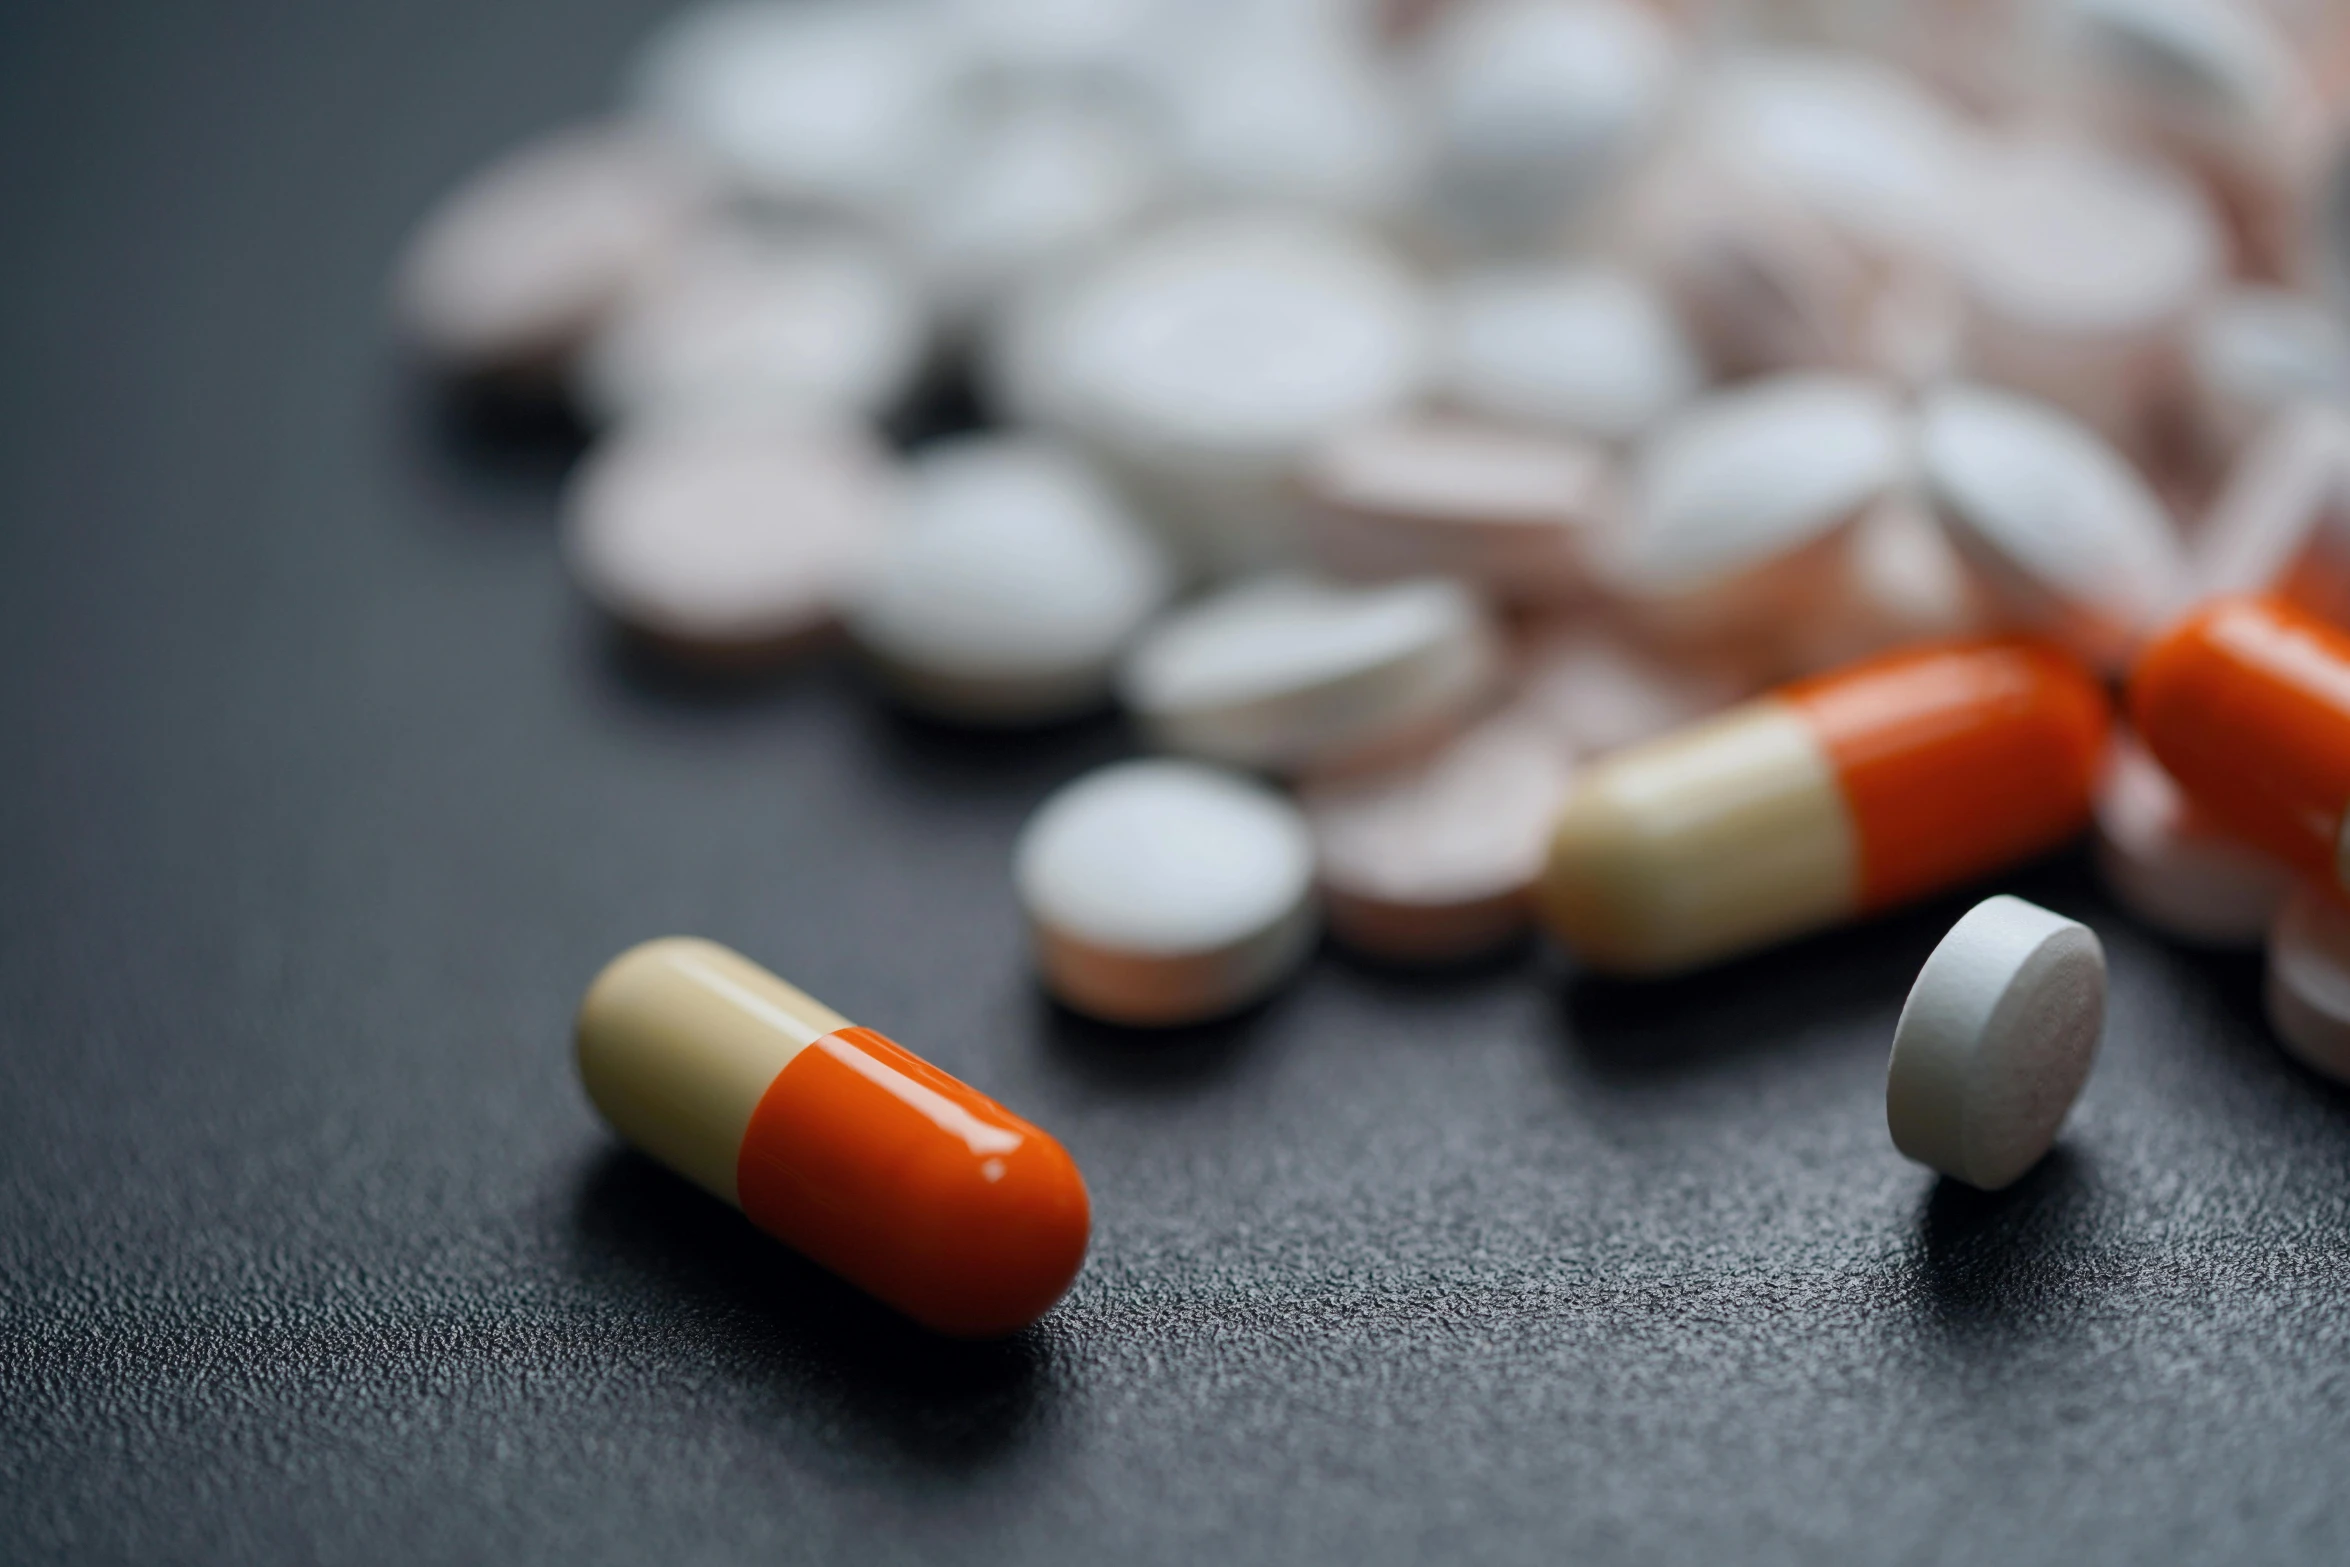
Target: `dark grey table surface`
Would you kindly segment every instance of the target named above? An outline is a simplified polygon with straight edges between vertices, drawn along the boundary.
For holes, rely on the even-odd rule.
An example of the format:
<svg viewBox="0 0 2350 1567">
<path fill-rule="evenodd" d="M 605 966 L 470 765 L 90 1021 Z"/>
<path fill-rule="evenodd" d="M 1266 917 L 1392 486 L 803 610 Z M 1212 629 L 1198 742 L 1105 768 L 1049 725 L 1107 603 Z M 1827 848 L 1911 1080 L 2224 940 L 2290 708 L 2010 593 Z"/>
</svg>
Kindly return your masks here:
<svg viewBox="0 0 2350 1567">
<path fill-rule="evenodd" d="M 697 691 L 620 656 L 566 588 L 551 541 L 560 441 L 481 437 L 405 376 L 379 324 L 386 257 L 424 202 L 510 138 L 600 103 L 650 4 L 160 4 L 0 11 L 0 1434 L 0 1556 L 13 1562 L 1524 1561 L 2307 1561 L 2348 1556 L 2350 1100 L 2284 1062 L 2257 1022 L 2257 960 L 2178 953 L 2119 919 L 2074 857 L 2009 881 L 2101 932 L 2115 975 L 2107 1052 L 2057 1155 L 1999 1199 L 1944 1188 L 1891 1153 L 1881 1119 L 1882 1058 L 1905 985 L 1964 897 L 1667 987 L 1600 985 L 1538 949 L 1467 976 L 1399 978 L 1329 955 L 1259 1015 L 1170 1039 L 1122 1034 L 1057 1014 L 1031 987 L 1005 871 L 1010 835 L 1045 789 L 1128 744 L 1109 721 L 1014 744 L 893 719 L 837 661 L 747 691 Z M 566 1023 L 584 981 L 623 944 L 678 929 L 724 938 L 1057 1130 L 1089 1174 L 1096 1249 L 1067 1303 L 1025 1338 L 975 1349 L 927 1342 L 609 1140 L 572 1082 Z"/>
</svg>

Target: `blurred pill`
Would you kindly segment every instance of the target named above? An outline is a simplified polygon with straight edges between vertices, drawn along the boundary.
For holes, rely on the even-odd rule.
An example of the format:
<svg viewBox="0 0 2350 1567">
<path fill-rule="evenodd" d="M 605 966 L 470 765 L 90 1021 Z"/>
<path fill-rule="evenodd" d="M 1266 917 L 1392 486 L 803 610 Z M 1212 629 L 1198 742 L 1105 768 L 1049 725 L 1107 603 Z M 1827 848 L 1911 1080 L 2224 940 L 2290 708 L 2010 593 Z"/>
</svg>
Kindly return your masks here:
<svg viewBox="0 0 2350 1567">
<path fill-rule="evenodd" d="M 1803 610 L 1821 586 L 1829 541 L 1903 478 L 1907 459 L 1906 421 L 1889 390 L 1871 381 L 1819 374 L 1793 374 L 1740 386 L 1702 399 L 1655 434 L 1641 451 L 1623 527 L 1596 541 L 1593 572 L 1602 584 L 1634 605 L 1650 624 L 1677 631 L 1725 632 L 1756 624 L 1775 626 Z"/>
<path fill-rule="evenodd" d="M 605 420 L 742 408 L 870 417 L 885 412 L 905 396 L 924 363 L 928 333 L 922 301 L 907 274 L 883 248 L 841 231 L 736 226 L 700 235 L 626 300 L 589 345 L 577 371 L 581 400 L 590 412 Z"/>
<path fill-rule="evenodd" d="M 1991 630 L 1995 616 L 1973 573 L 1917 495 L 1903 489 L 1883 497 L 1843 535 L 1836 557 L 1834 579 L 1820 612 L 1789 623 L 1783 630 L 1787 665 L 1797 673 L 1816 673 L 1912 642 L 1956 637 Z"/>
<path fill-rule="evenodd" d="M 2107 977 L 2101 944 L 2088 927 L 2013 896 L 1999 895 L 1980 902 L 1954 925 L 1925 963 L 1897 1022 L 1887 1076 L 1887 1122 L 1895 1146 L 1910 1159 L 1983 1190 L 1999 1190 L 2019 1178 L 2046 1154 L 2091 1072 L 2104 1029 Z"/>
<path fill-rule="evenodd" d="M 1543 865 L 1552 820 L 1572 774 L 1572 763 L 1553 737 L 1521 718 L 1500 718 L 1478 725 L 1430 757 L 1401 768 L 1324 784 L 1308 781 L 1300 799 L 1315 838 L 1326 916 L 1335 935 L 1363 952 L 1401 962 L 1448 962 L 1486 952 L 1523 932 L 1531 913 L 1530 893 Z"/>
<path fill-rule="evenodd" d="M 926 450 L 912 465 L 903 523 L 891 532 L 846 612 L 849 630 L 896 694 L 913 706 L 964 722 L 1023 724 L 1071 717 L 1107 702 L 1118 656 L 1173 590 L 1174 572 L 1159 546 L 1103 480 L 1074 455 L 1033 437 L 1005 435 L 967 438 Z"/>
<path fill-rule="evenodd" d="M 1201 1021 L 1240 1009 L 1270 993 L 1300 965 L 1314 941 L 1313 842 L 1302 816 L 1287 799 L 1252 781 L 1196 763 L 1138 760 L 1086 774 L 1046 799 L 1022 830 L 1014 850 L 1014 877 L 1045 984 L 1065 1006 L 1117 1023 L 1162 1026 Z"/>
<path fill-rule="evenodd" d="M 1523 265 L 1466 272 L 1449 281 L 1437 294 L 1435 387 L 1440 396 L 1467 413 L 1614 442 L 1633 440 L 1696 394 L 1705 382 L 1705 366 L 1665 300 L 1635 276 L 1615 268 Z"/>
<path fill-rule="evenodd" d="M 2338 1082 L 2350 1082 L 2350 911 L 2335 893 L 2318 884 L 2305 884 L 2285 903 L 2268 938 L 2264 1001 L 2269 1023 L 2286 1052 L 2309 1069 Z"/>
<path fill-rule="evenodd" d="M 1428 578 L 1375 587 L 1350 587 L 1276 574 L 1242 581 L 1172 615 L 1144 635 L 1121 671 L 1122 696 L 1155 744 L 1237 766 L 1282 771 L 1369 764 L 1376 758 L 1438 738 L 1470 713 L 1499 678 L 1497 637 L 1478 599 L 1458 582 Z"/>
<path fill-rule="evenodd" d="M 919 261 L 947 312 L 963 320 L 1006 298 L 1024 279 L 1068 265 L 1140 221 L 1160 195 L 1164 171 L 1145 131 L 1126 116 L 1080 100 L 1030 96 L 977 112 L 914 221 Z"/>
<path fill-rule="evenodd" d="M 1439 223 L 1470 248 L 1516 250 L 1544 245 L 1595 211 L 1644 151 L 1665 115 L 1679 72 L 1675 41 L 1654 13 L 1623 0 L 1458 0 L 1440 13 L 1416 42 L 1415 63 L 1432 145 L 1431 200 Z"/>
<path fill-rule="evenodd" d="M 1371 579 L 1448 574 L 1474 583 L 1499 601 L 1521 604 L 1554 604 L 1575 596 L 1585 583 L 1584 553 L 1590 535 L 1607 523 L 1619 498 L 1613 466 L 1601 451 L 1582 442 L 1423 416 L 1407 416 L 1356 427 L 1318 444 L 1306 457 L 1299 481 L 1310 506 L 1310 532 L 1317 560 L 1341 575 Z"/>
<path fill-rule="evenodd" d="M 945 0 L 942 19 L 961 37 L 983 89 L 1018 98 L 1081 97 L 1110 103 L 1154 89 L 1168 35 L 1180 25 L 1183 0 Z"/>
<path fill-rule="evenodd" d="M 1626 749 L 1582 770 L 1558 818 L 1539 894 L 1544 919 L 1578 958 L 1601 972 L 1668 974 L 1914 900 L 2052 849 L 2085 826 L 2111 720 L 2100 684 L 2068 654 L 2048 643 L 2011 638 L 1923 645 L 1795 684 L 1687 728 Z"/>
<path fill-rule="evenodd" d="M 1975 374 L 2056 402 L 2126 447 L 2142 443 L 2149 411 L 2179 384 L 2187 326 L 2221 275 L 2225 251 L 2211 210 L 2195 186 L 2159 163 L 2054 134 L 2021 134 L 1990 140 L 1979 153 L 1959 193 L 1952 254 L 1966 312 L 1966 356 Z"/>
<path fill-rule="evenodd" d="M 542 136 L 481 169 L 435 206 L 409 241 L 393 281 L 393 306 L 401 328 L 428 359 L 454 372 L 554 373 L 633 288 L 659 268 L 700 214 L 709 193 L 692 161 L 666 139 L 633 126 L 591 125 Z"/>
<path fill-rule="evenodd" d="M 1172 527 L 1196 563 L 1223 572 L 1292 558 L 1299 548 L 1299 507 L 1290 483 L 1297 463 L 1315 440 L 1407 404 L 1423 386 L 1429 344 L 1424 296 L 1413 278 L 1389 254 L 1346 226 L 1292 214 L 1244 212 L 1194 217 L 1125 245 L 1041 302 L 1007 339 L 1015 345 L 1014 400 L 1020 411 L 1078 436 L 1137 487 L 1152 515 Z"/>
<path fill-rule="evenodd" d="M 637 110 L 701 148 L 736 189 L 764 203 L 890 221 L 902 215 L 928 187 L 952 138 L 954 89 L 966 66 L 958 33 L 918 0 L 705 0 L 670 17 L 647 39 L 634 63 L 626 95 Z"/>
<path fill-rule="evenodd" d="M 1930 394 L 1921 405 L 1918 451 L 1925 488 L 1943 525 L 2006 612 L 2069 642 L 2093 661 L 2116 666 L 2170 605 L 2184 568 L 2171 518 L 2138 473 L 2095 433 L 2051 405 L 1982 387 L 1955 386 Z"/>
<path fill-rule="evenodd" d="M 2095 804 L 2096 862 L 2107 889 L 2133 915 L 2167 936 L 2197 945 L 2248 949 L 2259 945 L 2294 885 L 2296 875 L 2280 861 L 2230 837 L 2196 811 L 2176 784 L 2133 738 L 2117 736 Z"/>
<path fill-rule="evenodd" d="M 1733 668 L 1710 662 L 1664 659 L 1591 624 L 1572 624 L 1535 635 L 1520 656 L 1509 711 L 1540 728 L 1574 758 L 1591 758 L 1682 728 L 1750 694 L 1754 687 Z"/>
<path fill-rule="evenodd" d="M 2338 623 L 2350 623 L 2350 410 L 2305 404 L 2278 415 L 2238 459 L 2190 546 L 2182 599 L 2241 593 L 2275 593 Z"/>
<path fill-rule="evenodd" d="M 679 660 L 718 667 L 755 667 L 787 656 L 832 625 L 838 601 L 873 559 L 898 510 L 897 481 L 884 453 L 858 429 L 765 418 L 740 417 L 631 425 L 592 449 L 569 484 L 564 501 L 564 550 L 572 571 L 590 598 L 624 626 Z"/>
<path fill-rule="evenodd" d="M 2275 416 L 2292 405 L 2316 400 L 2350 405 L 2350 332 L 2321 302 L 2289 291 L 2262 287 L 2234 287 L 2215 296 L 2197 317 L 2189 340 L 2189 368 L 2197 421 L 2209 447 L 2222 457 L 2236 454 Z"/>
</svg>

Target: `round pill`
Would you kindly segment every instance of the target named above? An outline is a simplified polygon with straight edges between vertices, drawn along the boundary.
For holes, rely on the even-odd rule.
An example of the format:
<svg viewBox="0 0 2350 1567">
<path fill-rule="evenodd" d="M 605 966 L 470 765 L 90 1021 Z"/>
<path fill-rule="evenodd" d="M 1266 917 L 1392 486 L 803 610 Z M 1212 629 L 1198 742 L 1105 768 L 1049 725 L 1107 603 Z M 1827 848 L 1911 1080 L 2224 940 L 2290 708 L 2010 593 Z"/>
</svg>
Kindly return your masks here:
<svg viewBox="0 0 2350 1567">
<path fill-rule="evenodd" d="M 1630 273 L 1608 268 L 1522 266 L 1471 271 L 1452 280 L 1437 295 L 1436 386 L 1439 395 L 1466 412 L 1611 441 L 1630 441 L 1694 396 L 1704 384 L 1705 368 L 1667 303 L 1651 288 Z"/>
<path fill-rule="evenodd" d="M 2133 467 L 2092 431 L 2051 405 L 1978 387 L 1955 386 L 1930 394 L 1921 405 L 1918 447 L 1924 485 L 1947 532 L 2010 612 L 2065 639 L 2093 660 L 2116 664 L 2169 606 L 2184 569 L 2180 548 L 2168 512 Z"/>
<path fill-rule="evenodd" d="M 2269 937 L 2264 1001 L 2270 1024 L 2287 1053 L 2312 1070 L 2338 1082 L 2350 1082 L 2350 912 L 2335 894 L 2314 883 L 2298 888 L 2283 906 Z"/>
<path fill-rule="evenodd" d="M 2096 860 L 2103 881 L 2118 902 L 2150 926 L 2178 940 L 2204 946 L 2252 948 L 2260 944 L 2295 883 L 2295 874 L 2283 863 L 2227 835 L 2194 809 L 2174 780 L 2134 740 L 2117 737 L 2095 804 Z"/>
<path fill-rule="evenodd" d="M 642 46 L 629 79 L 628 96 L 638 111 L 699 147 L 737 188 L 763 202 L 890 220 L 906 210 L 927 186 L 952 139 L 954 88 L 967 68 L 958 33 L 917 0 L 707 0 L 671 16 Z"/>
<path fill-rule="evenodd" d="M 591 413 L 606 420 L 740 407 L 860 416 L 883 414 L 903 397 L 923 365 L 928 330 L 922 300 L 901 268 L 874 244 L 836 231 L 736 226 L 704 234 L 625 301 L 589 346 L 578 371 L 581 400 Z"/>
<path fill-rule="evenodd" d="M 2105 1014 L 2106 970 L 2101 944 L 2087 926 L 2005 894 L 1984 900 L 1959 920 L 1927 959 L 1897 1022 L 1887 1080 L 1887 1121 L 1895 1146 L 1907 1157 L 1979 1189 L 1996 1191 L 2014 1182 L 2047 1152 L 2091 1071 L 2100 1041 Z"/>
<path fill-rule="evenodd" d="M 1165 1026 L 1205 1020 L 1240 1009 L 1270 993 L 1300 964 L 1314 941 L 1313 844 L 1304 820 L 1287 799 L 1247 779 L 1186 761 L 1139 761 L 1104 768 L 1063 787 L 1045 802 L 1022 830 L 1013 855 L 1016 888 L 1028 916 L 1044 983 L 1065 1005 L 1089 1015 L 1118 1023 Z"/>
<path fill-rule="evenodd" d="M 590 125 L 535 139 L 472 176 L 434 208 L 408 243 L 394 279 L 394 308 L 402 329 L 431 361 L 457 372 L 550 372 L 582 344 L 631 290 L 660 267 L 702 211 L 708 192 L 691 160 L 660 136 L 632 127 Z"/>
<path fill-rule="evenodd" d="M 1419 579 L 1382 586 L 1350 587 L 1279 574 L 1241 582 L 1179 611 L 1149 631 L 1129 656 L 1120 678 L 1123 696 L 1155 744 L 1237 766 L 1283 771 L 1361 764 L 1441 735 L 1485 697 L 1499 674 L 1497 637 L 1476 596 L 1454 580 Z"/>
<path fill-rule="evenodd" d="M 1334 935 L 1360 950 L 1399 962 L 1449 962 L 1490 950 L 1523 932 L 1531 915 L 1531 892 L 1544 862 L 1552 822 L 1573 771 L 1566 751 L 1547 731 L 1521 718 L 1501 718 L 1478 726 L 1427 759 L 1398 769 L 1303 787 L 1302 804 L 1315 837 L 1326 915 Z"/>
<path fill-rule="evenodd" d="M 1074 1162 L 1054 1138 L 875 1031 L 860 1027 L 725 946 L 691 937 L 641 943 L 613 960 L 590 985 L 576 1023 L 577 1066 L 586 1091 L 605 1121 L 636 1147 L 742 1212 L 754 1225 L 929 1328 L 955 1337 L 995 1337 L 1015 1332 L 1044 1314 L 1066 1290 L 1083 1262 L 1090 1225 L 1089 1195 Z"/>
<path fill-rule="evenodd" d="M 891 532 L 846 613 L 848 628 L 898 696 L 915 706 L 962 721 L 1019 724 L 1066 718 L 1106 703 L 1119 655 L 1173 590 L 1174 572 L 1160 547 L 1102 479 L 1076 455 L 1035 437 L 971 437 L 931 448 L 914 461 L 902 525 Z"/>
<path fill-rule="evenodd" d="M 775 661 L 832 625 L 837 603 L 873 559 L 899 507 L 896 479 L 884 453 L 857 429 L 763 419 L 737 418 L 631 426 L 593 449 L 570 483 L 564 502 L 564 547 L 570 566 L 589 597 L 624 625 L 681 660 L 722 666 L 751 666 Z"/>
<path fill-rule="evenodd" d="M 1584 553 L 1590 536 L 1609 523 L 1620 498 L 1613 465 L 1598 448 L 1572 440 L 1436 418 L 1405 416 L 1347 430 L 1310 451 L 1299 480 L 1310 505 L 1310 537 L 1319 560 L 1344 575 L 1377 579 L 1441 573 L 1472 581 L 1499 600 L 1522 605 L 1557 603 L 1585 585 Z"/>
</svg>

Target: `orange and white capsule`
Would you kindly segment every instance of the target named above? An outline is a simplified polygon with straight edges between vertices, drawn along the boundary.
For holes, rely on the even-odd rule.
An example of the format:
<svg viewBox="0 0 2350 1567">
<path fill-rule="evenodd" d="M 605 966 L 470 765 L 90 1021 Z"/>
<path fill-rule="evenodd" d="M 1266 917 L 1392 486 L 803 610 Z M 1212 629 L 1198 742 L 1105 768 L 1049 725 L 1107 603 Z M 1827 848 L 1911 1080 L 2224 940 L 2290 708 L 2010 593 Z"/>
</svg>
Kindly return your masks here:
<svg viewBox="0 0 2350 1567">
<path fill-rule="evenodd" d="M 2130 712 L 2147 746 L 2204 813 L 2220 825 L 2302 869 L 2350 887 L 2350 686 L 2350 633 L 2278 597 L 2222 597 L 2202 605 L 2145 649 L 2134 670 L 2129 693 Z"/>
<path fill-rule="evenodd" d="M 1539 896 L 1551 927 L 1594 969 L 1631 974 L 1670 973 L 1882 909 L 1970 880 L 2055 846 L 2085 826 L 2111 717 L 2101 687 L 2071 655 L 2035 639 L 1999 638 L 1914 647 L 1790 685 L 1691 727 L 1613 754 L 1584 773 L 1558 819 Z"/>
<path fill-rule="evenodd" d="M 664 938 L 630 948 L 602 970 L 583 1000 L 576 1027 L 578 1064 L 587 1093 L 607 1122 L 633 1145 L 744 1212 L 753 1223 L 916 1321 L 943 1334 L 975 1338 L 1010 1334 L 1042 1316 L 1065 1292 L 1081 1265 L 1089 1233 L 1089 1196 L 1073 1160 L 1055 1139 L 871 1029 L 861 1028 L 728 948 L 696 938 Z"/>
</svg>

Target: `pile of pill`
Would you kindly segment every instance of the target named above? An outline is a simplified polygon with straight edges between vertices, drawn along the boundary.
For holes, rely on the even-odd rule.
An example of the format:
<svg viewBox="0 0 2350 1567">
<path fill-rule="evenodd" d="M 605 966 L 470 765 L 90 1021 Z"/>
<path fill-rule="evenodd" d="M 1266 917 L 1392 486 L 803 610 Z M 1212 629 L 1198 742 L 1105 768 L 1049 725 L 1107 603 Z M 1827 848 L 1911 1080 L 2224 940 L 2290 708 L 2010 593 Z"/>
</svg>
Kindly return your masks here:
<svg viewBox="0 0 2350 1567">
<path fill-rule="evenodd" d="M 845 636 L 887 699 L 949 723 L 1016 730 L 1121 707 L 1154 753 L 1075 780 L 1037 806 L 1011 866 L 1044 985 L 1067 1007 L 1128 1026 L 1197 1023 L 1260 1002 L 1307 961 L 1321 932 L 1378 961 L 1449 964 L 1547 930 L 1587 971 L 1666 976 L 1983 879 L 2088 833 L 2116 900 L 2179 942 L 2268 947 L 2270 1019 L 2296 1059 L 2350 1081 L 2350 335 L 2350 7 L 2300 0 L 703 0 L 646 39 L 608 117 L 552 132 L 475 174 L 421 223 L 394 277 L 395 317 L 415 355 L 452 381 L 565 402 L 596 433 L 563 498 L 563 556 L 585 596 L 657 655 L 711 671 L 771 670 Z M 817 1258 L 934 1326 L 994 1332 L 1048 1306 L 1084 1248 L 1084 1188 L 1050 1138 L 724 950 L 670 942 L 625 955 L 591 992 L 579 1039 L 592 1097 L 621 1131 Z M 1994 897 L 1937 949 L 1901 1018 L 1887 1089 L 1895 1145 L 1959 1180 L 2002 1186 L 2045 1150 L 2090 1068 L 2103 1015 L 2103 956 L 2079 925 Z M 947 1140 L 925 1175 L 873 1174 L 805 1128 L 832 1113 L 882 1129 L 889 1101 Z M 944 383 L 972 389 L 986 426 L 904 451 L 882 432 Z M 1021 1264 L 965 1299 L 935 1282 L 992 1225 Z"/>
</svg>

